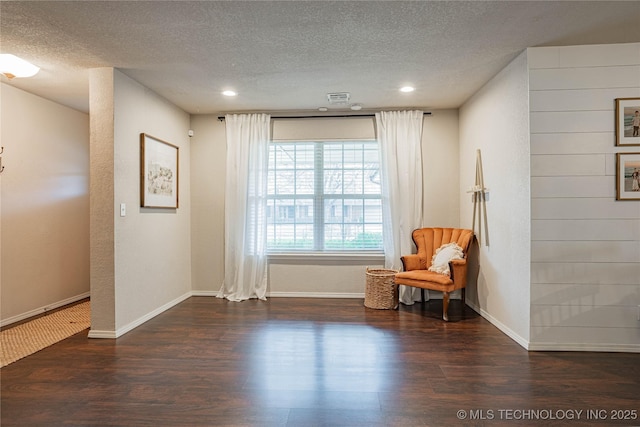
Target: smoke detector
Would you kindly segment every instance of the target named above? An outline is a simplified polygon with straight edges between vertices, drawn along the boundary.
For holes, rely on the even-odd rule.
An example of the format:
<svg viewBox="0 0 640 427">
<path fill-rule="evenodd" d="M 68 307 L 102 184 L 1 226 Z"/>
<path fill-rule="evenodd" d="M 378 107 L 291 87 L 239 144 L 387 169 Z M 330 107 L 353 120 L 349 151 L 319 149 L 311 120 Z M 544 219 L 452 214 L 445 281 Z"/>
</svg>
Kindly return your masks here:
<svg viewBox="0 0 640 427">
<path fill-rule="evenodd" d="M 329 104 L 333 105 L 340 104 L 347 104 L 349 101 L 350 97 L 350 93 L 346 92 L 340 92 L 338 93 L 329 93 L 328 92 L 327 97 Z"/>
</svg>

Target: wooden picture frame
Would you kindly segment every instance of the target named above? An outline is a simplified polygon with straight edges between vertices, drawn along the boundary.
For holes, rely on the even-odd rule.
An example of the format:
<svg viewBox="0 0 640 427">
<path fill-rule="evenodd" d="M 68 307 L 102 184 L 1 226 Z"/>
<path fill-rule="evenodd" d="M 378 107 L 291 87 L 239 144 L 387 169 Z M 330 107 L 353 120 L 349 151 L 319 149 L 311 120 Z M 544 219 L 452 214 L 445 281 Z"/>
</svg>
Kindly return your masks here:
<svg viewBox="0 0 640 427">
<path fill-rule="evenodd" d="M 617 153 L 616 170 L 616 176 L 617 180 L 616 189 L 616 200 L 640 200 L 640 153 Z"/>
<path fill-rule="evenodd" d="M 616 146 L 640 146 L 640 98 L 616 98 L 616 115 L 615 119 L 616 133 Z"/>
<path fill-rule="evenodd" d="M 140 206 L 147 208 L 162 208 L 177 209 L 179 205 L 178 191 L 179 173 L 179 147 L 144 133 L 140 133 Z"/>
</svg>

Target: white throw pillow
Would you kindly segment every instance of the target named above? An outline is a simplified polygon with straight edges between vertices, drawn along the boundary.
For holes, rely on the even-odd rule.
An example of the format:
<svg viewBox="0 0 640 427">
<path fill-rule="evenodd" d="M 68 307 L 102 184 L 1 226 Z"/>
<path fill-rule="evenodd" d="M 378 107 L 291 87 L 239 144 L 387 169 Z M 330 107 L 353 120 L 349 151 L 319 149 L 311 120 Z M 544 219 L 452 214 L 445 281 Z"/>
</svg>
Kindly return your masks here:
<svg viewBox="0 0 640 427">
<path fill-rule="evenodd" d="M 455 243 L 447 243 L 438 248 L 432 258 L 432 263 L 428 270 L 445 275 L 450 276 L 449 261 L 456 259 L 463 259 L 464 255 L 462 248 Z"/>
</svg>

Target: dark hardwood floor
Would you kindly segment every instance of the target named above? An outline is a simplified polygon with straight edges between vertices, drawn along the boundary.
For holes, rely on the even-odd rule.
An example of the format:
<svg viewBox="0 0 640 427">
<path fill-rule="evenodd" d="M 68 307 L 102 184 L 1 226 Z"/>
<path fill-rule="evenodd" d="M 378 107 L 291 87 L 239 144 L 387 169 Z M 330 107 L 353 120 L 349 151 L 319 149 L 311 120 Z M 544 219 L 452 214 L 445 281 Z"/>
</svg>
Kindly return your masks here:
<svg viewBox="0 0 640 427">
<path fill-rule="evenodd" d="M 88 339 L 86 331 L 1 369 L 1 426 L 280 426 L 417 426 L 500 425 L 565 426 L 640 425 L 640 354 L 544 352 L 527 352 L 470 309 L 462 310 L 459 301 L 451 301 L 449 324 L 442 322 L 440 301 L 401 307 L 398 311 L 365 309 L 362 299 L 301 299 L 283 298 L 235 303 L 215 298 L 193 297 L 116 340 Z"/>
</svg>

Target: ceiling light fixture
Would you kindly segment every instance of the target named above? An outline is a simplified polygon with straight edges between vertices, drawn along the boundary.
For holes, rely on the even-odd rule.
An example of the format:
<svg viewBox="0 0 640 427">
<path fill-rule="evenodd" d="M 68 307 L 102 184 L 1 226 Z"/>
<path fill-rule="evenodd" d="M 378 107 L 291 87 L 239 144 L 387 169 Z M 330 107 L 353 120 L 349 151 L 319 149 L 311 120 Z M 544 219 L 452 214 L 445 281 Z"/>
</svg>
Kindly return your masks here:
<svg viewBox="0 0 640 427">
<path fill-rule="evenodd" d="M 12 54 L 0 54 L 0 73 L 4 74 L 8 79 L 12 79 L 16 77 L 22 78 L 23 77 L 33 77 L 40 69 L 40 68 Z"/>
<path fill-rule="evenodd" d="M 411 86 L 405 86 L 400 88 L 400 91 L 403 92 L 407 93 L 412 92 L 416 89 L 415 88 Z"/>
<path fill-rule="evenodd" d="M 358 111 L 362 109 L 362 106 L 359 104 L 352 104 L 350 107 L 350 109 L 354 111 Z"/>
<path fill-rule="evenodd" d="M 237 96 L 237 92 L 236 92 L 232 90 L 224 90 L 222 93 L 224 96 L 231 97 Z"/>
</svg>

